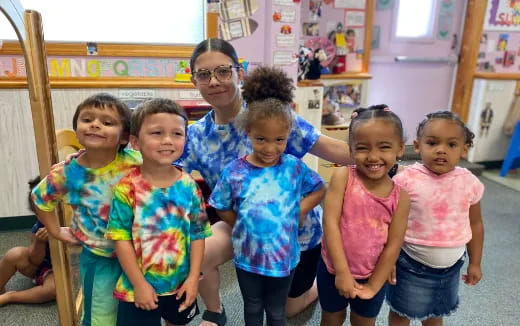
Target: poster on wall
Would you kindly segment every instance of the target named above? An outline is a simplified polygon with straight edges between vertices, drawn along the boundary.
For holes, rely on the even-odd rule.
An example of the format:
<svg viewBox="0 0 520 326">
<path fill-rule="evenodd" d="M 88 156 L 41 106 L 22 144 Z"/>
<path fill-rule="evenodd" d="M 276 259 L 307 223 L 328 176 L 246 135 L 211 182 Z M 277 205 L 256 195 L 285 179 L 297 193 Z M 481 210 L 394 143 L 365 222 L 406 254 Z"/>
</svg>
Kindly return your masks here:
<svg viewBox="0 0 520 326">
<path fill-rule="evenodd" d="M 484 31 L 520 31 L 520 1 L 516 0 L 489 0 L 484 23 Z"/>
<path fill-rule="evenodd" d="M 323 110 L 322 123 L 326 125 L 335 125 L 342 124 L 349 120 L 354 110 L 360 107 L 361 103 L 361 97 L 362 85 L 359 83 L 339 83 L 329 86 L 325 86 L 323 90 Z"/>
<path fill-rule="evenodd" d="M 365 9 L 365 0 L 335 0 L 334 3 L 334 8 L 341 9 Z"/>
</svg>

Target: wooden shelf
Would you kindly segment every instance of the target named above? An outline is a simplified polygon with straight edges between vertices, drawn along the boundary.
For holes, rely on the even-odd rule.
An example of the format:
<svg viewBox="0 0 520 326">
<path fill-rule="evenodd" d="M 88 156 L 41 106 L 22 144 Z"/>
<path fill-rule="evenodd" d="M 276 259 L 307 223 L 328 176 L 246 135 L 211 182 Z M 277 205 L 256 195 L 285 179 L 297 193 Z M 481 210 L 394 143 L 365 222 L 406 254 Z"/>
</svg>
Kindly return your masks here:
<svg viewBox="0 0 520 326">
<path fill-rule="evenodd" d="M 322 74 L 321 77 L 322 80 L 327 80 L 346 79 L 371 79 L 372 75 L 368 73 L 361 73 L 351 72 L 353 73 L 333 74 Z"/>
<path fill-rule="evenodd" d="M 513 73 L 497 73 L 481 72 L 477 72 L 474 74 L 474 78 L 486 79 L 495 80 L 520 80 L 520 73 L 517 74 Z"/>
</svg>

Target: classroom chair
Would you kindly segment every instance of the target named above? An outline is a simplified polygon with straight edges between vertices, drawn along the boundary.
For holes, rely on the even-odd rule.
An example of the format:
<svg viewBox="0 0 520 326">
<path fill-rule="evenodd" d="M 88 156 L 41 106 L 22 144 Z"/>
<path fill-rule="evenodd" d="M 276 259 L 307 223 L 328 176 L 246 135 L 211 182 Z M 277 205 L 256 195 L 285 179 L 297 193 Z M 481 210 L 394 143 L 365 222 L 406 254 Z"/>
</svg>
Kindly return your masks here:
<svg viewBox="0 0 520 326">
<path fill-rule="evenodd" d="M 520 120 L 517 123 L 510 142 L 508 150 L 501 168 L 500 177 L 505 177 L 510 170 L 515 168 L 520 167 Z"/>
</svg>

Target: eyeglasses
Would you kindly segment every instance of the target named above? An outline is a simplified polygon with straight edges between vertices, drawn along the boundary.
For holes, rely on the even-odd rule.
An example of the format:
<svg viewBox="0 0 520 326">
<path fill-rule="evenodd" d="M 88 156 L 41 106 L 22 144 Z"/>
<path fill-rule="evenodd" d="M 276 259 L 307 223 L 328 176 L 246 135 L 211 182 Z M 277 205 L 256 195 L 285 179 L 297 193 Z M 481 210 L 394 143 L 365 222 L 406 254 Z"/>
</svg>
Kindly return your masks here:
<svg viewBox="0 0 520 326">
<path fill-rule="evenodd" d="M 233 68 L 239 68 L 238 66 L 228 65 L 222 65 L 217 67 L 212 71 L 205 69 L 201 69 L 193 73 L 194 79 L 200 84 L 205 85 L 210 83 L 212 77 L 215 77 L 219 82 L 223 82 L 229 80 L 232 76 Z"/>
</svg>

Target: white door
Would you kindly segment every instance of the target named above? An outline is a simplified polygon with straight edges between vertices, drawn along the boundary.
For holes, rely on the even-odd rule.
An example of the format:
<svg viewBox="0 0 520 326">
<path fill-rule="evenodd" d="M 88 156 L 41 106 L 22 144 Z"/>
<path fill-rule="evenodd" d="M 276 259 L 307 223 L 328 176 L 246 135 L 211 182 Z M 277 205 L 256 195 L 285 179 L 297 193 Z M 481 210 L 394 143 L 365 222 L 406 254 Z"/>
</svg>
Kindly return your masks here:
<svg viewBox="0 0 520 326">
<path fill-rule="evenodd" d="M 389 9 L 384 6 L 375 7 L 373 35 L 377 36 L 379 28 L 379 43 L 378 48 L 372 49 L 369 72 L 372 76 L 369 93 L 368 104 L 386 104 L 400 116 L 403 121 L 408 137 L 408 144 L 415 139 L 415 130 L 418 124 L 427 113 L 438 110 L 450 109 L 452 86 L 457 67 L 456 63 L 460 46 L 461 30 L 465 8 L 465 0 L 394 0 L 389 2 L 394 4 Z M 421 34 L 424 28 L 428 28 L 427 24 L 423 24 L 428 18 L 432 19 L 430 27 L 431 36 L 424 38 L 396 38 L 397 29 L 400 35 Z M 417 6 L 427 7 L 431 1 L 430 14 Z M 406 18 L 407 7 L 413 14 Z M 403 15 L 398 15 L 399 10 Z"/>
</svg>

